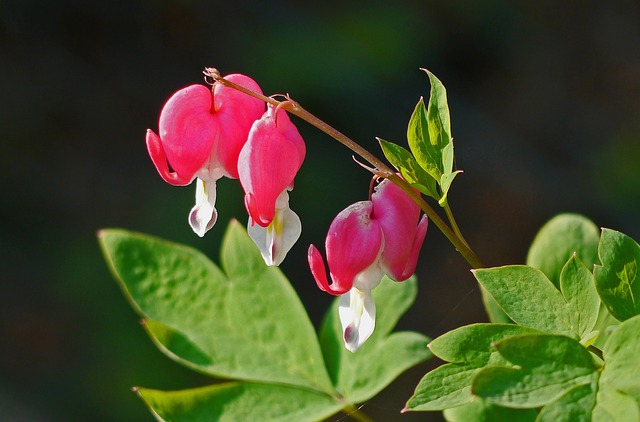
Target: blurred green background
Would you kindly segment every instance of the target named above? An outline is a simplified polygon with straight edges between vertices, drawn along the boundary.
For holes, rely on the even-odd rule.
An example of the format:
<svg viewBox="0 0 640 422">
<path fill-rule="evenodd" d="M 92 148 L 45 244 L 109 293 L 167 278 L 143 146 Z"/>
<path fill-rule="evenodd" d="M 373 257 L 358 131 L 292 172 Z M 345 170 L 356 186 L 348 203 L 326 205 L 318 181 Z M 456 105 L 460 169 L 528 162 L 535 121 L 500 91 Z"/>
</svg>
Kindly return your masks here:
<svg viewBox="0 0 640 422">
<path fill-rule="evenodd" d="M 418 68 L 430 68 L 448 88 L 458 168 L 466 171 L 455 180 L 449 199 L 467 239 L 488 266 L 522 262 L 535 232 L 550 217 L 565 210 L 586 214 L 597 223 L 640 238 L 640 2 L 634 1 L 511 2 L 506 0 L 472 1 L 324 2 L 313 4 L 279 1 L 79 1 L 4 0 L 0 4 L 0 157 L 3 177 L 0 213 L 0 419 L 11 421 L 98 421 L 153 420 L 129 388 L 136 385 L 162 389 L 179 389 L 211 382 L 171 362 L 152 346 L 104 263 L 94 235 L 102 227 L 123 227 L 194 245 L 216 260 L 223 229 L 230 218 L 246 219 L 238 182 L 222 180 L 218 197 L 219 223 L 201 240 L 186 225 L 195 187 L 174 188 L 161 181 L 147 155 L 143 139 L 146 128 L 155 128 L 163 102 L 178 88 L 202 81 L 201 68 L 214 65 L 224 73 L 242 72 L 256 79 L 267 94 L 288 93 L 308 109 L 377 153 L 375 136 L 406 145 L 405 131 L 409 116 L 420 96 L 429 96 L 428 78 Z M 307 244 L 321 245 L 333 216 L 350 203 L 366 198 L 370 175 L 352 161 L 350 152 L 320 132 L 298 121 L 309 151 L 291 197 L 292 208 L 303 218 L 304 234 L 283 265 L 317 326 L 332 297 L 318 291 L 306 265 Z M 427 237 L 417 271 L 421 288 L 416 305 L 399 324 L 402 329 L 413 329 L 434 337 L 456 326 L 485 320 L 477 289 L 467 266 L 434 226 Z M 379 420 L 439 420 L 440 415 L 397 415 L 423 374 L 438 363 L 433 360 L 403 375 L 392 387 L 363 406 Z"/>
</svg>

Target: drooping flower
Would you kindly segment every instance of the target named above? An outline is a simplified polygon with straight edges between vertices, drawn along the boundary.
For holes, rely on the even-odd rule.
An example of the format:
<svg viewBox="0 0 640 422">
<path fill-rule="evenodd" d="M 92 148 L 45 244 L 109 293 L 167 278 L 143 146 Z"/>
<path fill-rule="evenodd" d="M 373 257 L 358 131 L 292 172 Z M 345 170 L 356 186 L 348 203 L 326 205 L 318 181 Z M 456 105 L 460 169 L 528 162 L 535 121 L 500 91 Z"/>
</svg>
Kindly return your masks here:
<svg viewBox="0 0 640 422">
<path fill-rule="evenodd" d="M 217 218 L 217 212 L 215 208 L 216 192 L 216 181 L 222 177 L 239 178 L 237 162 L 240 151 L 247 140 L 249 131 L 252 125 L 264 113 L 264 103 L 260 100 L 216 82 L 211 89 L 203 85 L 192 85 L 175 92 L 163 107 L 159 121 L 159 136 L 151 130 L 147 130 L 146 141 L 148 151 L 153 162 L 160 175 L 167 183 L 177 186 L 189 185 L 197 177 L 196 194 L 196 204 L 189 214 L 189 223 L 196 234 L 202 236 L 214 225 Z M 224 78 L 260 94 L 260 87 L 249 77 L 238 74 L 232 74 Z"/>
<path fill-rule="evenodd" d="M 347 349 L 354 352 L 370 337 L 375 327 L 375 305 L 370 292 L 378 285 L 385 274 L 397 281 L 404 281 L 412 275 L 416 266 L 419 252 L 426 235 L 428 221 L 426 216 L 420 217 L 420 209 L 405 192 L 388 180 L 384 180 L 376 188 L 370 200 L 355 203 L 338 214 L 330 226 L 325 245 L 328 263 L 332 284 L 329 284 L 323 259 L 317 248 L 311 244 L 308 253 L 309 264 L 319 289 L 334 295 L 341 295 L 339 306 L 339 315 L 343 329 L 343 338 Z"/>
<path fill-rule="evenodd" d="M 267 265 L 279 265 L 301 234 L 301 222 L 297 215 L 288 206 L 288 192 L 293 189 L 294 179 L 304 160 L 306 149 L 304 141 L 284 110 L 269 104 L 263 117 L 254 123 L 249 134 L 249 139 L 240 152 L 238 163 L 239 178 L 245 193 L 245 205 L 249 215 L 248 232 L 259 248 Z"/>
</svg>

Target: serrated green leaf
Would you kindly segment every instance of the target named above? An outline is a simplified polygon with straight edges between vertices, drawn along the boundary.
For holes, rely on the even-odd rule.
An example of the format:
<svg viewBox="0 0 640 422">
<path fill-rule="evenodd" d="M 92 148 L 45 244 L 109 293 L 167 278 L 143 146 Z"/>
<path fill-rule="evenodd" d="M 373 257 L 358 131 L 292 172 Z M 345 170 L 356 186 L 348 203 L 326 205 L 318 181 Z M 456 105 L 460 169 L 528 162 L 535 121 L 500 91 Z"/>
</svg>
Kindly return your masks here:
<svg viewBox="0 0 640 422">
<path fill-rule="evenodd" d="M 420 334 L 411 332 L 397 332 L 389 335 L 399 319 L 415 300 L 417 285 L 415 276 L 399 284 L 385 277 L 372 293 L 376 306 L 376 328 L 372 335 L 356 353 L 349 352 L 344 346 L 342 329 L 338 317 L 338 297 L 326 314 L 320 333 L 320 339 L 327 367 L 338 391 L 350 403 L 364 402 L 378 393 L 405 370 L 429 358 L 431 354 L 427 348 L 428 338 Z"/>
<path fill-rule="evenodd" d="M 323 419 L 339 411 L 345 405 L 324 394 L 290 386 L 234 382 L 178 391 L 163 391 L 141 388 L 137 389 L 137 393 L 144 401 L 157 419 L 163 421 L 183 421 L 187 422 L 206 421 L 266 421 L 283 422 L 314 421 Z"/>
<path fill-rule="evenodd" d="M 576 255 L 573 255 L 566 264 L 563 269 L 560 276 L 560 286 L 562 294 L 567 302 L 569 310 L 570 318 L 573 329 L 579 336 L 582 342 L 593 340 L 596 335 L 592 331 L 597 321 L 600 307 L 600 299 L 596 291 L 593 275 Z"/>
<path fill-rule="evenodd" d="M 511 324 L 471 324 L 446 333 L 434 340 L 428 345 L 433 354 L 442 359 L 453 363 L 443 365 L 429 372 L 421 379 L 414 393 L 405 406 L 405 411 L 418 411 L 441 410 L 467 403 L 472 400 L 471 389 L 471 383 L 474 377 L 485 364 L 498 365 L 511 365 L 491 346 L 495 342 L 516 335 L 528 333 L 538 333 L 537 330 Z"/>
<path fill-rule="evenodd" d="M 559 288 L 559 278 L 563 267 L 574 253 L 581 259 L 588 268 L 592 268 L 597 261 L 597 251 L 599 239 L 599 229 L 592 221 L 583 216 L 576 214 L 560 214 L 550 220 L 540 229 L 530 247 L 527 257 L 526 264 L 539 269 Z"/>
<path fill-rule="evenodd" d="M 570 313 L 566 302 L 561 294 L 541 271 L 532 267 L 520 265 L 513 265 L 500 267 L 472 270 L 478 281 L 490 294 L 510 318 L 518 324 L 531 327 L 550 333 L 576 336 L 570 324 Z"/>
<path fill-rule="evenodd" d="M 596 265 L 594 273 L 596 281 L 596 287 L 602 301 L 607 307 L 613 316 L 622 321 L 640 314 L 640 275 L 638 271 L 638 266 L 640 262 L 640 246 L 631 238 L 619 232 L 608 229 L 603 229 L 598 249 L 599 258 L 602 265 Z"/>
<path fill-rule="evenodd" d="M 619 391 L 630 395 L 640 402 L 640 363 L 638 355 L 640 348 L 640 316 L 636 316 L 627 320 L 618 326 L 608 339 L 603 349 L 603 355 L 606 363 L 601 376 L 601 384 L 607 386 L 607 385 Z"/>
<path fill-rule="evenodd" d="M 447 421 L 452 422 L 532 422 L 536 421 L 538 413 L 536 409 L 513 409 L 499 406 L 485 401 L 476 396 L 473 401 L 467 404 L 453 408 L 444 410 L 444 416 Z"/>
<path fill-rule="evenodd" d="M 457 328 L 442 335 L 435 339 L 429 344 L 429 348 L 434 355 L 447 362 L 460 363 L 471 363 L 479 367 L 493 361 L 492 356 L 499 354 L 492 346 L 494 343 L 515 335 L 530 334 L 540 333 L 540 331 L 524 326 L 520 326 L 512 324 L 500 324 L 478 323 Z"/>
<path fill-rule="evenodd" d="M 421 192 L 437 200 L 441 198 L 437 190 L 436 184 L 436 180 L 419 165 L 416 160 L 410 152 L 401 146 L 392 143 L 379 138 L 377 138 L 385 156 L 390 163 L 400 172 L 405 181 Z"/>
<path fill-rule="evenodd" d="M 119 230 L 105 230 L 100 233 L 101 246 L 110 265 L 125 294 L 135 309 L 147 322 L 147 330 L 170 357 L 201 372 L 219 377 L 297 385 L 333 394 L 334 390 L 324 364 L 320 348 L 312 325 L 294 290 L 279 270 L 265 265 L 258 250 L 238 222 L 232 222 L 226 232 L 222 247 L 222 262 L 225 273 L 199 252 L 191 248 L 141 234 Z"/>
<path fill-rule="evenodd" d="M 593 383 L 576 386 L 570 389 L 557 399 L 542 408 L 539 415 L 538 422 L 563 422 L 590 421 L 592 412 L 596 402 L 597 386 Z"/>
<path fill-rule="evenodd" d="M 533 408 L 545 405 L 557 399 L 574 386 L 592 383 L 597 378 L 599 366 L 593 361 L 590 353 L 575 340 L 561 335 L 537 334 L 530 334 L 510 337 L 497 343 L 495 346 L 502 356 L 510 362 L 518 366 L 518 368 L 497 367 L 486 367 L 477 374 L 472 383 L 472 393 L 499 405 L 516 408 Z"/>
</svg>

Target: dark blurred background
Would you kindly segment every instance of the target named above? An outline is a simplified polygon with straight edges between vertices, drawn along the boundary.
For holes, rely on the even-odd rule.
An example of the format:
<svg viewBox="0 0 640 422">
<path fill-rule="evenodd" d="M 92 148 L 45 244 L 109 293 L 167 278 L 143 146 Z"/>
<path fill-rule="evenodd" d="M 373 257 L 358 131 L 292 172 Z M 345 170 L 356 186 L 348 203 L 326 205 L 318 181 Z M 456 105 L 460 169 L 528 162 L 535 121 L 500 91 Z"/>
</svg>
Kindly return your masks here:
<svg viewBox="0 0 640 422">
<path fill-rule="evenodd" d="M 640 238 L 640 5 L 636 0 L 551 2 L 467 1 L 346 2 L 326 1 L 317 6 L 281 1 L 63 1 L 7 0 L 0 2 L 0 162 L 4 174 L 0 207 L 0 420 L 91 421 L 153 420 L 144 406 L 129 389 L 134 385 L 170 390 L 202 385 L 210 381 L 178 366 L 155 349 L 108 271 L 94 235 L 102 227 L 124 227 L 195 246 L 217 261 L 221 236 L 230 218 L 246 219 L 238 181 L 223 180 L 219 186 L 217 226 L 200 240 L 186 224 L 196 188 L 175 188 L 164 183 L 157 174 L 144 147 L 145 128 L 155 128 L 163 102 L 178 88 L 202 81 L 201 68 L 214 65 L 224 73 L 242 72 L 256 79 L 266 93 L 290 93 L 300 104 L 377 153 L 375 136 L 406 145 L 406 125 L 419 96 L 429 96 L 428 78 L 419 68 L 430 68 L 448 88 L 458 168 L 465 170 L 455 181 L 449 200 L 467 239 L 488 266 L 523 262 L 536 229 L 556 213 L 570 211 L 586 214 L 597 223 Z M 297 126 L 307 141 L 308 154 L 290 201 L 303 220 L 305 232 L 282 266 L 299 293 L 317 327 L 331 298 L 316 288 L 305 262 L 308 243 L 322 244 L 332 217 L 350 203 L 366 198 L 370 175 L 352 161 L 350 151 L 301 121 Z M 421 290 L 416 304 L 400 323 L 400 328 L 416 330 L 433 337 L 459 325 L 485 320 L 477 288 L 465 262 L 433 226 L 427 237 L 417 271 Z M 380 420 L 439 420 L 440 415 L 397 415 L 423 374 L 438 363 L 435 359 L 404 374 L 392 387 L 366 404 L 363 409 Z"/>
</svg>

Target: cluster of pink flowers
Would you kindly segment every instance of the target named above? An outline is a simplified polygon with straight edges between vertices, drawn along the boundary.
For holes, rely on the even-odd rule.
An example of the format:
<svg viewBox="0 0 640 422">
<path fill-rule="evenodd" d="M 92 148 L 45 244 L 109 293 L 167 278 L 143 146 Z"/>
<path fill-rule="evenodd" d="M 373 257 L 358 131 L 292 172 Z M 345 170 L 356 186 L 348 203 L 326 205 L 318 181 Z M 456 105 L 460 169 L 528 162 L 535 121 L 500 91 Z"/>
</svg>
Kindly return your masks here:
<svg viewBox="0 0 640 422">
<path fill-rule="evenodd" d="M 301 234 L 300 218 L 289 207 L 289 193 L 293 188 L 294 179 L 304 160 L 306 151 L 304 141 L 284 110 L 262 101 L 216 81 L 211 88 L 204 85 L 191 85 L 176 92 L 164 105 L 159 120 L 159 135 L 151 130 L 147 131 L 146 140 L 148 152 L 161 177 L 170 185 L 185 186 L 196 180 L 196 203 L 189 215 L 189 223 L 196 234 L 203 236 L 216 222 L 216 181 L 223 177 L 238 179 L 245 193 L 245 206 L 249 214 L 248 233 L 260 250 L 267 265 L 279 265 Z M 376 188 L 369 201 L 358 202 L 341 211 L 331 224 L 325 245 L 332 284 L 328 282 L 324 262 L 320 253 L 313 245 L 309 248 L 309 265 L 319 288 L 333 295 L 340 295 L 340 317 L 343 328 L 345 346 L 352 351 L 357 350 L 372 333 L 375 325 L 375 304 L 370 294 L 385 274 L 397 281 L 403 281 L 413 274 L 427 228 L 427 216 L 420 217 L 420 209 L 407 194 L 388 180 L 383 180 Z M 247 76 L 231 73 L 225 79 L 259 94 L 263 94 L 257 83 Z"/>
<path fill-rule="evenodd" d="M 203 85 L 192 85 L 178 91 L 167 101 L 160 114 L 158 135 L 151 130 L 147 131 L 146 141 L 149 154 L 161 177 L 170 184 L 178 186 L 188 185 L 196 178 L 196 203 L 189 215 L 189 223 L 196 234 L 203 236 L 216 223 L 217 213 L 215 208 L 217 180 L 223 177 L 239 179 L 245 193 L 245 202 L 249 215 L 248 232 L 256 243 L 268 265 L 279 265 L 301 234 L 301 221 L 289 207 L 288 192 L 293 189 L 293 181 L 304 160 L 306 149 L 302 138 L 284 110 L 278 110 L 260 100 L 217 82 L 210 88 Z M 233 73 L 225 78 L 257 93 L 262 92 L 257 83 L 247 76 Z"/>
</svg>

